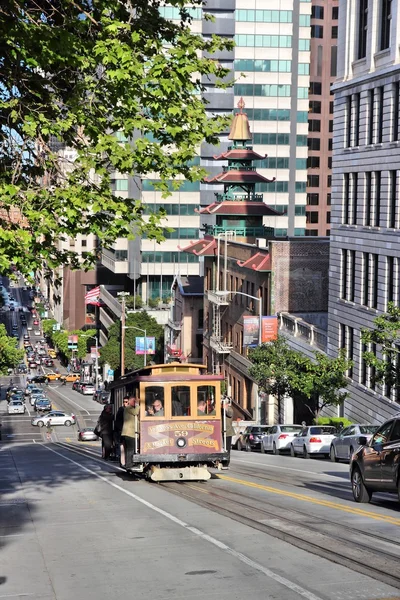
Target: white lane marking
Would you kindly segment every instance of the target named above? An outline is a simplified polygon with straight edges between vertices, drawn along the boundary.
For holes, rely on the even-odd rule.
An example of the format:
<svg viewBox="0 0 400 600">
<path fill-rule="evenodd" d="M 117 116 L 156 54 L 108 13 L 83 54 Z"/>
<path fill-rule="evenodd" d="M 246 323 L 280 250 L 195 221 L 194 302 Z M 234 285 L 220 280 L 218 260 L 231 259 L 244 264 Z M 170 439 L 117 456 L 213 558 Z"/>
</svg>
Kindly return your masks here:
<svg viewBox="0 0 400 600">
<path fill-rule="evenodd" d="M 322 473 L 305 470 L 286 467 L 275 465 L 260 463 L 254 461 L 238 460 L 239 463 L 256 465 L 259 467 L 273 468 L 294 471 L 302 473 L 306 473 L 330 478 L 339 477 L 342 479 L 344 478 L 339 475 L 329 475 Z M 232 466 L 235 467 L 235 462 L 232 462 Z M 346 473 L 345 471 L 341 471 L 338 473 Z"/>
<path fill-rule="evenodd" d="M 83 411 L 85 411 L 89 416 L 90 414 L 90 412 L 86 409 L 81 406 L 77 403 L 72 400 L 57 390 L 53 388 L 53 391 L 58 394 L 64 398 L 68 401 L 74 404 L 80 409 Z"/>
<path fill-rule="evenodd" d="M 74 460 L 47 446 L 43 446 L 48 450 L 56 454 L 74 464 L 81 469 L 91 474 L 111 486 L 134 499 L 136 501 L 157 513 L 165 517 L 176 524 L 222 550 L 247 565 L 258 571 L 308 600 L 321 600 L 323 599 L 295 583 L 279 575 L 243 554 L 235 550 L 224 543 L 179 519 L 170 513 L 160 508 L 109 480 L 105 477 L 82 465 Z"/>
<path fill-rule="evenodd" d="M 36 594 L 24 592 L 22 592 L 17 594 L 12 594 L 0 595 L 0 598 L 21 598 L 30 596 L 34 596 Z"/>
<path fill-rule="evenodd" d="M 30 412 L 29 407 L 26 402 L 25 400 L 25 404 L 27 408 L 27 410 L 29 417 L 31 417 L 31 413 Z"/>
</svg>

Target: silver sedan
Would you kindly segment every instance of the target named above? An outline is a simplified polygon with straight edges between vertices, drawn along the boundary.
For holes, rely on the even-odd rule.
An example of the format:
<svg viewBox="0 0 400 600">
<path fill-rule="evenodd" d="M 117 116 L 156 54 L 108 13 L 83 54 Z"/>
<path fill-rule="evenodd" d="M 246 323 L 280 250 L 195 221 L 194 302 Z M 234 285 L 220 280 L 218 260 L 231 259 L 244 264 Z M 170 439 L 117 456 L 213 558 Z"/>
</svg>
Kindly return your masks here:
<svg viewBox="0 0 400 600">
<path fill-rule="evenodd" d="M 330 457 L 333 462 L 337 462 L 340 460 L 344 460 L 349 461 L 355 450 L 359 447 L 358 438 L 361 436 L 366 437 L 368 442 L 379 426 L 377 425 L 372 425 L 354 424 L 347 427 L 340 432 L 336 438 L 332 440 L 330 450 Z"/>
</svg>

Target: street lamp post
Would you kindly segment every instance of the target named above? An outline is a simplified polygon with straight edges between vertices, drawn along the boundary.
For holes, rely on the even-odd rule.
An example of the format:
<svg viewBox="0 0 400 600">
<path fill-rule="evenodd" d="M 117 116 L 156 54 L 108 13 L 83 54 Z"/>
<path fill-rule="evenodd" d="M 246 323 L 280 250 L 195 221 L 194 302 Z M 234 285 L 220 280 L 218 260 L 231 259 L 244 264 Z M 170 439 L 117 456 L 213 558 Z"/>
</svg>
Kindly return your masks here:
<svg viewBox="0 0 400 600">
<path fill-rule="evenodd" d="M 120 292 L 116 295 L 122 297 L 121 310 L 121 368 L 121 376 L 125 375 L 125 332 L 126 304 L 125 297 L 130 294 L 127 292 Z"/>
</svg>

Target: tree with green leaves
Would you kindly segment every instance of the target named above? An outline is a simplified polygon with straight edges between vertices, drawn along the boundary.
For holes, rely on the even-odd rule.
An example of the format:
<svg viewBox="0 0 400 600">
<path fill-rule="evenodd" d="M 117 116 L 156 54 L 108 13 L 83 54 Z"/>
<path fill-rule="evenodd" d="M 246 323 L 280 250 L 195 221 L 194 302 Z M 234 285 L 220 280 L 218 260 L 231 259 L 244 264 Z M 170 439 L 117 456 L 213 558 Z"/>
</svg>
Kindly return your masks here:
<svg viewBox="0 0 400 600">
<path fill-rule="evenodd" d="M 81 269 L 91 268 L 97 253 L 83 252 L 82 256 L 58 242 L 72 236 L 95 234 L 103 248 L 110 247 L 117 237 L 146 236 L 157 241 L 164 239 L 159 217 L 166 215 L 164 211 L 144 217 L 139 184 L 125 199 L 111 193 L 112 180 L 121 176 L 156 177 L 155 188 L 166 196 L 181 185 L 183 180 L 198 181 L 207 173 L 193 162 L 201 142 L 218 144 L 218 134 L 227 127 L 228 118 L 208 114 L 202 81 L 209 79 L 224 87 L 227 73 L 211 55 L 234 45 L 231 41 L 213 36 L 205 38 L 191 30 L 190 9 L 185 8 L 186 0 L 168 0 L 180 19 L 171 21 L 163 17 L 158 0 L 3 0 L 0 9 L 1 86 L 0 93 L 0 272 L 8 272 L 12 263 L 25 275 L 46 265 L 49 275 L 59 264 Z M 202 6 L 202 0 L 191 0 L 194 7 Z"/>
<path fill-rule="evenodd" d="M 278 405 L 278 415 L 280 422 L 283 417 L 283 400 L 285 396 L 300 396 L 315 419 L 319 417 L 324 408 L 328 406 L 337 406 L 343 403 L 347 396 L 345 389 L 349 383 L 346 374 L 352 363 L 346 357 L 344 352 L 340 352 L 338 357 L 332 358 L 320 352 L 315 352 L 313 359 L 291 348 L 286 338 L 279 335 L 276 340 L 262 345 L 251 351 L 249 358 L 253 364 L 249 369 L 249 373 L 259 386 L 261 390 L 276 397 Z"/>
<path fill-rule="evenodd" d="M 144 333 L 140 330 L 146 330 L 147 337 L 155 337 L 156 347 L 155 355 L 147 355 L 147 361 L 152 360 L 156 363 L 164 362 L 164 328 L 152 317 L 145 310 L 128 315 L 126 322 L 126 327 L 136 327 L 139 329 L 125 329 L 125 367 L 129 370 L 140 368 L 144 366 L 144 355 L 136 355 L 136 337 L 143 337 Z M 112 369 L 116 371 L 120 370 L 121 346 L 121 326 L 120 322 L 116 322 L 110 328 L 108 334 L 108 341 L 100 350 L 100 365 L 108 364 Z"/>
<path fill-rule="evenodd" d="M 363 354 L 363 358 L 367 366 L 371 368 L 370 375 L 373 384 L 379 383 L 385 385 L 387 389 L 387 394 L 393 388 L 399 391 L 400 387 L 400 308 L 396 306 L 393 302 L 389 302 L 387 312 L 376 317 L 373 322 L 373 329 L 363 328 L 361 331 L 361 340 L 367 349 Z M 379 350 L 379 356 L 376 355 Z"/>
<path fill-rule="evenodd" d="M 0 326 L 0 375 L 6 375 L 9 368 L 15 368 L 18 364 L 22 362 L 24 357 L 24 351 L 16 347 L 16 339 L 7 335 L 6 327 L 2 324 Z"/>
<path fill-rule="evenodd" d="M 95 346 L 95 338 L 97 334 L 97 330 L 77 330 L 71 331 L 59 330 L 53 331 L 53 326 L 58 322 L 53 319 L 47 319 L 42 321 L 42 329 L 46 337 L 50 338 L 61 354 L 67 359 L 71 359 L 73 354 L 71 349 L 68 348 L 68 338 L 72 335 L 78 335 L 78 340 L 77 349 L 74 353 L 74 356 L 81 359 L 85 358 L 89 351 L 91 346 Z"/>
</svg>

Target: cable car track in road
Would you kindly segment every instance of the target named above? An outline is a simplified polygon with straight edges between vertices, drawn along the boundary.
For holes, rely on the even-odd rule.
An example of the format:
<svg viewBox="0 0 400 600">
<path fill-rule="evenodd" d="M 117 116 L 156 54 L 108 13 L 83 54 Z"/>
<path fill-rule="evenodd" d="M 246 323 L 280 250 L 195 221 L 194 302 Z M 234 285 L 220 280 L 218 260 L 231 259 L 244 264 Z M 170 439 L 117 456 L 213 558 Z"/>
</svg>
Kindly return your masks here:
<svg viewBox="0 0 400 600">
<path fill-rule="evenodd" d="M 278 515 L 274 511 L 265 509 L 265 504 L 282 511 L 282 506 L 277 506 L 262 500 L 263 506 L 256 507 L 229 497 L 229 495 L 239 496 L 257 502 L 257 500 L 239 492 L 233 492 L 225 490 L 221 493 L 210 490 L 208 486 L 197 486 L 189 483 L 185 484 L 170 482 L 160 484 L 163 488 L 178 496 L 183 497 L 197 504 L 271 536 L 287 542 L 306 551 L 332 561 L 353 570 L 400 589 L 400 575 L 396 576 L 398 569 L 398 561 L 400 542 L 376 534 L 370 533 L 333 521 L 318 517 L 318 521 L 314 526 L 310 523 L 311 515 L 295 509 L 285 509 L 285 515 Z M 344 535 L 346 531 L 360 537 L 365 537 L 369 544 L 377 541 L 393 546 L 395 553 L 388 552 L 380 548 L 374 549 L 359 540 L 345 539 Z M 336 531 L 341 530 L 341 534 L 318 530 L 318 523 L 334 527 Z M 267 515 L 274 522 L 267 523 L 251 515 L 241 514 L 245 511 L 261 515 L 264 519 Z M 300 523 L 298 519 L 289 519 L 288 513 L 296 513 L 304 518 L 304 524 Z"/>
</svg>

